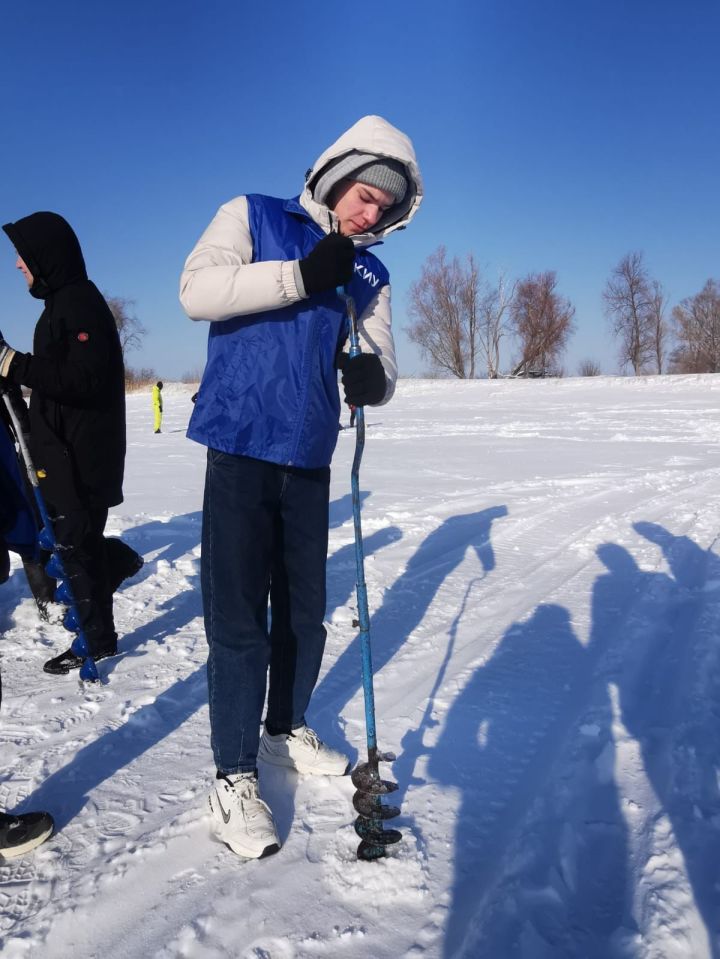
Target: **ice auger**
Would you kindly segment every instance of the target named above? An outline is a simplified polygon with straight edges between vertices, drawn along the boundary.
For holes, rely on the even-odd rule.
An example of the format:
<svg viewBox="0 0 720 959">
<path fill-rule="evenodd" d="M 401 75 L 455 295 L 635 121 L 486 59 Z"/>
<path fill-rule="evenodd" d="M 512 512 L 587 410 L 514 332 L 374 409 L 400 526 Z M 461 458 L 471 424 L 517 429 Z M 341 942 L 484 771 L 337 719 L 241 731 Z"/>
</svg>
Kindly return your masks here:
<svg viewBox="0 0 720 959">
<path fill-rule="evenodd" d="M 356 788 L 353 798 L 353 805 L 358 814 L 354 827 L 361 840 L 357 852 L 358 858 L 369 862 L 385 855 L 387 846 L 397 842 L 403 837 L 399 830 L 383 828 L 384 821 L 400 814 L 399 807 L 384 806 L 380 799 L 384 795 L 398 789 L 397 783 L 380 778 L 379 761 L 392 762 L 396 757 L 391 753 L 380 753 L 377 747 L 368 601 L 364 572 L 364 558 L 360 511 L 359 470 L 364 448 L 365 434 L 364 409 L 359 405 L 356 414 L 356 443 L 351 475 L 351 484 L 357 573 L 356 580 L 366 726 L 368 761 L 358 764 L 351 774 L 352 781 Z M 345 302 L 350 324 L 349 362 L 361 352 L 359 341 L 356 310 L 353 298 L 339 288 L 338 293 Z"/>
<path fill-rule="evenodd" d="M 11 419 L 23 462 L 43 524 L 38 536 L 38 541 L 41 548 L 52 554 L 46 565 L 47 574 L 59 581 L 54 598 L 68 607 L 63 622 L 64 628 L 77 634 L 71 645 L 72 652 L 77 656 L 85 658 L 80 670 L 80 678 L 84 681 L 98 681 L 99 676 L 96 664 L 90 655 L 87 640 L 81 627 L 79 615 L 69 579 L 65 573 L 59 548 L 55 538 L 53 528 L 39 484 L 38 477 L 32 461 L 19 418 L 7 392 L 2 391 L 3 399 Z"/>
</svg>

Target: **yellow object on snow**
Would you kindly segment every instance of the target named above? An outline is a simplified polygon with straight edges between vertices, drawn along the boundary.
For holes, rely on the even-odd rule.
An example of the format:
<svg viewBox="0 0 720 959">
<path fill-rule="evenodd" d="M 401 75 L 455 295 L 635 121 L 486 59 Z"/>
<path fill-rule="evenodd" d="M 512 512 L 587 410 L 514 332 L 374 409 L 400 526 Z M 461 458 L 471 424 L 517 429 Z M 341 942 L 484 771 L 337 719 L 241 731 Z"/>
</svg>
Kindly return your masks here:
<svg viewBox="0 0 720 959">
<path fill-rule="evenodd" d="M 152 401 L 154 413 L 154 432 L 160 432 L 162 421 L 163 406 L 162 397 L 162 387 L 157 384 L 152 388 Z"/>
</svg>

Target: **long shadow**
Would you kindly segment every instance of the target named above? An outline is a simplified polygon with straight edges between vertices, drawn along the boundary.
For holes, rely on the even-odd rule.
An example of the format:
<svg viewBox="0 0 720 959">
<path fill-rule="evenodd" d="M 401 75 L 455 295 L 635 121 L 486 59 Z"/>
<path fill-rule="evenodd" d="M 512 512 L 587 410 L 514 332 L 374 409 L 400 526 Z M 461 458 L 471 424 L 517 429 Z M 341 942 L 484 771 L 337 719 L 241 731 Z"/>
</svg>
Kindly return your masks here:
<svg viewBox="0 0 720 959">
<path fill-rule="evenodd" d="M 440 586 L 462 561 L 468 549 L 473 549 L 486 573 L 494 568 L 495 560 L 490 538 L 493 521 L 507 515 L 507 507 L 503 505 L 472 513 L 451 517 L 428 535 L 409 561 L 404 572 L 386 593 L 381 608 L 371 616 L 371 626 L 373 668 L 376 673 L 388 663 L 422 620 Z M 358 634 L 338 658 L 315 690 L 311 707 L 315 713 L 331 709 L 336 717 L 360 688 L 360 640 Z"/>
<path fill-rule="evenodd" d="M 202 607 L 198 572 L 190 575 L 184 573 L 190 587 L 165 599 L 160 605 L 161 615 L 128 632 L 123 621 L 116 621 L 119 635 L 118 649 L 121 655 L 117 658 L 104 661 L 100 668 L 101 676 L 106 677 L 122 666 L 124 658 L 145 654 L 138 648 L 153 639 L 157 644 L 163 644 L 195 618 L 202 615 Z M 138 584 L 158 573 L 158 565 L 161 561 L 170 564 L 189 553 L 200 543 L 202 512 L 195 511 L 174 517 L 166 522 L 152 521 L 131 528 L 124 532 L 122 538 L 140 553 L 161 550 L 151 561 L 147 561 L 140 571 L 128 581 L 127 588 Z"/>
<path fill-rule="evenodd" d="M 430 755 L 431 749 L 425 745 L 425 735 L 440 724 L 434 716 L 436 698 L 440 690 L 453 654 L 459 626 L 464 616 L 468 601 L 474 585 L 484 579 L 484 575 L 469 582 L 459 610 L 449 630 L 449 638 L 445 654 L 431 691 L 422 717 L 416 728 L 408 729 L 402 740 L 400 753 L 393 765 L 393 772 L 398 784 L 405 790 L 418 786 L 427 785 L 427 780 L 415 774 L 416 767 L 419 759 Z M 427 845 L 423 835 L 422 826 L 416 822 L 411 826 L 421 849 L 426 850 Z"/>
<path fill-rule="evenodd" d="M 355 546 L 353 542 L 337 550 L 328 561 L 327 572 L 327 596 L 326 619 L 330 619 L 336 609 L 353 602 L 356 583 L 356 569 Z M 371 556 L 402 538 L 402 531 L 397 527 L 391 525 L 364 538 L 364 552 L 367 557 Z"/>
<path fill-rule="evenodd" d="M 427 751 L 429 777 L 460 792 L 455 834 L 455 870 L 443 957 L 516 954 L 518 948 L 535 959 L 606 959 L 610 955 L 631 955 L 638 938 L 628 864 L 628 831 L 615 777 L 614 719 L 618 716 L 640 746 L 647 775 L 672 824 L 698 908 L 708 929 L 713 959 L 717 959 L 720 894 L 717 879 L 720 839 L 716 825 L 719 805 L 717 772 L 720 756 L 720 653 L 700 657 L 703 667 L 699 676 L 695 646 L 704 640 L 716 649 L 715 627 L 720 619 L 720 596 L 706 586 L 720 584 L 718 558 L 654 525 L 637 523 L 636 529 L 663 548 L 673 575 L 643 572 L 625 548 L 605 543 L 597 552 L 606 569 L 593 586 L 591 631 L 587 647 L 576 640 L 563 607 L 540 605 L 529 622 L 512 626 L 489 662 L 476 670 L 453 703 L 437 744 Z M 507 852 L 506 843 L 532 803 L 541 828 L 523 832 L 522 860 L 507 883 L 512 905 L 481 914 L 482 902 Z M 574 744 L 573 760 L 557 782 L 543 775 L 580 715 L 592 716 L 592 728 Z M 714 607 L 709 622 L 696 623 L 709 596 Z M 697 680 L 703 679 L 706 695 L 698 697 Z M 614 709 L 608 682 L 618 688 Z"/>
<path fill-rule="evenodd" d="M 717 631 L 720 624 L 720 560 L 712 550 L 705 550 L 687 536 L 676 536 L 658 524 L 639 521 L 633 528 L 662 550 L 674 579 L 674 589 L 664 600 L 665 611 L 649 654 L 641 660 L 638 669 L 624 673 L 619 689 L 623 723 L 640 745 L 645 771 L 668 818 L 685 863 L 686 872 L 698 910 L 707 929 L 712 959 L 720 959 L 720 884 L 717 877 L 720 860 L 720 831 L 717 824 L 720 811 L 720 654 Z"/>
<path fill-rule="evenodd" d="M 509 836 L 533 800 L 558 738 L 576 677 L 582 669 L 585 653 L 572 631 L 567 610 L 557 605 L 539 606 L 528 622 L 515 624 L 505 634 L 491 659 L 473 672 L 452 705 L 436 745 L 430 751 L 427 769 L 432 782 L 459 792 L 454 841 L 454 875 L 442 956 L 473 955 L 463 946 L 483 896 L 498 872 Z"/>
<path fill-rule="evenodd" d="M 142 555 L 148 552 L 159 551 L 152 561 L 146 563 L 138 574 L 132 578 L 132 583 L 139 583 L 156 573 L 159 560 L 170 564 L 200 544 L 201 535 L 202 511 L 196 511 L 175 516 L 166 522 L 154 520 L 126 529 L 122 534 L 122 539 Z"/>
<path fill-rule="evenodd" d="M 65 827 L 85 806 L 92 790 L 167 737 L 207 702 L 206 669 L 202 667 L 159 694 L 153 703 L 140 707 L 121 727 L 104 731 L 96 740 L 79 750 L 68 764 L 50 776 L 23 801 L 21 810 L 48 809 L 54 816 L 58 831 Z"/>
<path fill-rule="evenodd" d="M 174 636 L 196 617 L 202 617 L 202 607 L 199 589 L 191 584 L 199 582 L 199 577 L 192 577 L 190 588 L 166 600 L 164 604 L 165 612 L 132 631 L 121 635 L 118 648 L 120 655 L 116 658 L 105 660 L 99 668 L 102 676 L 108 676 L 118 668 L 122 668 L 124 659 L 147 655 L 140 647 L 153 640 L 157 646 L 171 642 Z"/>
<path fill-rule="evenodd" d="M 352 499 L 352 495 L 348 493 L 335 500 L 330 503 L 329 512 L 329 529 L 340 528 L 344 523 L 352 519 L 353 514 Z M 360 498 L 361 508 L 371 494 L 371 491 L 360 491 Z"/>
<path fill-rule="evenodd" d="M 488 662 L 476 669 L 452 704 L 436 746 L 419 748 L 415 731 L 408 733 L 395 768 L 411 770 L 423 753 L 428 756 L 427 771 L 431 781 L 459 791 L 454 840 L 454 874 L 443 956 L 512 955 L 521 940 L 536 959 L 606 959 L 611 936 L 634 927 L 627 881 L 627 830 L 614 777 L 613 711 L 604 681 L 597 682 L 598 663 L 612 658 L 612 648 L 642 585 L 642 574 L 626 550 L 608 543 L 597 551 L 608 572 L 595 581 L 592 599 L 592 624 L 588 645 L 581 644 L 573 630 L 565 607 L 541 604 L 528 621 L 511 625 Z M 493 887 L 508 851 L 508 841 L 533 805 L 542 811 L 542 829 L 529 831 L 522 853 L 521 875 L 512 882 L 513 908 L 480 914 L 483 898 Z M 571 804 L 562 794 L 556 799 L 552 779 L 548 790 L 547 771 L 567 741 L 578 715 L 590 705 L 597 732 L 583 744 L 580 761 L 571 765 L 573 780 L 559 786 L 572 794 Z M 423 776 L 408 777 L 412 785 L 425 783 Z"/>
</svg>

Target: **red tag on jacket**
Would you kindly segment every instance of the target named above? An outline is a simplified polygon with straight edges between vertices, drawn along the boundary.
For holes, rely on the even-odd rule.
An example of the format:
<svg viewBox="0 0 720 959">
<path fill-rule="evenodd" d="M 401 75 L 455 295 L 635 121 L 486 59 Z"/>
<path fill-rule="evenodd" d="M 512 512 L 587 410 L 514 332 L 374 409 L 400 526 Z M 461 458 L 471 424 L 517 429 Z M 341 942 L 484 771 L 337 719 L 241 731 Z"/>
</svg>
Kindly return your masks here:
<svg viewBox="0 0 720 959">
<path fill-rule="evenodd" d="M 88 341 L 89 339 L 89 334 L 86 332 L 79 332 L 77 336 L 77 340 L 84 343 Z"/>
</svg>

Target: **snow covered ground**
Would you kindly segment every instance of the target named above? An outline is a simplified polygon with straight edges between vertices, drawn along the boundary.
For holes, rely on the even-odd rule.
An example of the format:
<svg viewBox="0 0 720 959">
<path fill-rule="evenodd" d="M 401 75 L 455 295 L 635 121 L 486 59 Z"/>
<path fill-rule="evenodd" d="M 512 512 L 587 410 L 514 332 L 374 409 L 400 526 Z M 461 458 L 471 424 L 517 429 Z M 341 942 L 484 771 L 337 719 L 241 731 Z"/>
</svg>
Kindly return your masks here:
<svg viewBox="0 0 720 959">
<path fill-rule="evenodd" d="M 380 746 L 398 755 L 386 773 L 398 781 L 403 841 L 386 860 L 366 865 L 355 859 L 351 781 L 300 778 L 285 770 L 260 768 L 261 786 L 275 813 L 284 849 L 266 861 L 244 863 L 210 835 L 205 798 L 214 771 L 209 749 L 199 565 L 204 450 L 185 438 L 192 387 L 166 385 L 164 433 L 153 436 L 149 393 L 130 395 L 126 503 L 112 511 L 109 527 L 145 555 L 146 567 L 116 595 L 122 657 L 99 665 L 108 683 L 81 689 L 76 677 L 52 678 L 41 671 L 42 662 L 69 642 L 62 627 L 39 624 L 18 564 L 0 595 L 2 674 L 0 806 L 50 809 L 59 832 L 30 858 L 0 865 L 2 955 L 118 959 L 421 959 L 667 959 L 720 957 L 720 376 L 480 382 L 404 381 L 389 407 L 370 411 L 361 481 Z M 325 739 L 363 759 L 364 723 L 357 641 L 349 473 L 354 433 L 341 433 L 333 469 L 326 660 L 309 719 Z"/>
</svg>

